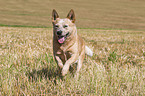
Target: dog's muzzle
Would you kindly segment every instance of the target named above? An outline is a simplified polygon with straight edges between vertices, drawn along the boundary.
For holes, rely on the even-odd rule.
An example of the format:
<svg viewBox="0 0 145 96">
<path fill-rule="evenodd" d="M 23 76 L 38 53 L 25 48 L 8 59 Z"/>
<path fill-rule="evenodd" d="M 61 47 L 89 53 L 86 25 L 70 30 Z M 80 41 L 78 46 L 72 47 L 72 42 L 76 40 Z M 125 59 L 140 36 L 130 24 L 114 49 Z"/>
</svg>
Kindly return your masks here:
<svg viewBox="0 0 145 96">
<path fill-rule="evenodd" d="M 62 31 L 57 31 L 57 35 L 59 36 L 62 35 Z"/>
<path fill-rule="evenodd" d="M 64 42 L 69 35 L 69 31 L 66 35 L 62 35 L 62 31 L 57 31 L 58 38 L 58 42 L 61 44 L 64 43 Z"/>
</svg>

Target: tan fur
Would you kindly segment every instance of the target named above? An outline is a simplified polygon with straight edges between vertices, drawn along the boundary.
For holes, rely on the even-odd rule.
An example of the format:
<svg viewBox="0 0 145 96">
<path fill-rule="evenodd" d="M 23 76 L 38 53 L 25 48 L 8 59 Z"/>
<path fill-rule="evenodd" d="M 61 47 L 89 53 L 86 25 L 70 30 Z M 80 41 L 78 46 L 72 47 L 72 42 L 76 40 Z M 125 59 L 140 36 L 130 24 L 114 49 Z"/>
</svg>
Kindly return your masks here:
<svg viewBox="0 0 145 96">
<path fill-rule="evenodd" d="M 66 75 L 69 69 L 70 65 L 76 62 L 76 60 L 78 64 L 77 67 L 77 73 L 78 73 L 82 65 L 85 55 L 85 44 L 82 38 L 78 35 L 77 36 L 77 31 L 76 27 L 74 23 L 75 23 L 75 17 L 74 12 L 72 9 L 67 16 L 68 17 L 64 19 L 60 19 L 56 11 L 54 10 L 53 9 L 52 15 L 53 31 L 53 49 L 54 57 L 61 71 L 62 76 Z M 69 36 L 67 36 L 64 42 L 65 43 L 60 44 L 58 41 L 59 38 L 57 34 L 58 31 L 62 31 L 62 36 L 66 36 L 67 33 L 69 33 Z M 67 27 L 65 26 L 66 24 L 67 26 Z"/>
</svg>

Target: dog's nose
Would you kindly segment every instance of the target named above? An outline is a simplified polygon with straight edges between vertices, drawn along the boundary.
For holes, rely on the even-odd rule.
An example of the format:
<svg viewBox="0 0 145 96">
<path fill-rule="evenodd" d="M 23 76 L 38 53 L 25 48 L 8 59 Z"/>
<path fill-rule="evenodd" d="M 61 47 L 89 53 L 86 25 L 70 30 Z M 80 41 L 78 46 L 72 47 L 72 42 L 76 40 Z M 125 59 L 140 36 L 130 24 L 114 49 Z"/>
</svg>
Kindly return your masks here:
<svg viewBox="0 0 145 96">
<path fill-rule="evenodd" d="M 62 33 L 62 31 L 57 31 L 57 35 L 61 35 Z"/>
</svg>

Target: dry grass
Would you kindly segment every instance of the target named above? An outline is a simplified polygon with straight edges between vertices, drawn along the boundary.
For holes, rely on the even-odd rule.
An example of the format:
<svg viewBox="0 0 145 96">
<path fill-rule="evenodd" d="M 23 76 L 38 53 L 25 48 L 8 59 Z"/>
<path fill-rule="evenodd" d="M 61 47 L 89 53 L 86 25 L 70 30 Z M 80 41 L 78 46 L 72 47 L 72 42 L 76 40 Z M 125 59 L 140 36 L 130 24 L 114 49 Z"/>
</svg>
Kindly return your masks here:
<svg viewBox="0 0 145 96">
<path fill-rule="evenodd" d="M 76 21 L 77 26 L 85 29 L 78 29 L 78 33 L 83 37 L 86 42 L 86 44 L 92 48 L 94 52 L 94 56 L 90 58 L 86 56 L 83 66 L 80 72 L 80 75 L 77 81 L 70 72 L 66 77 L 62 78 L 58 75 L 57 69 L 57 65 L 53 59 L 52 52 L 52 28 L 24 28 L 0 27 L 0 96 L 31 95 L 44 95 L 48 96 L 55 95 L 99 95 L 104 96 L 113 95 L 118 96 L 135 95 L 133 96 L 141 95 L 145 95 L 145 50 L 145 31 L 125 30 L 112 30 L 110 28 L 123 29 L 132 29 L 145 30 L 145 14 L 144 10 L 145 8 L 145 4 L 144 0 L 85 0 L 36 0 L 1 0 L 0 3 L 0 26 L 6 25 L 19 26 L 44 26 L 51 27 L 51 14 L 53 7 L 57 10 L 61 17 L 65 17 L 70 9 L 74 9 L 75 10 L 77 22 Z M 109 28 L 110 30 L 88 29 L 86 28 Z"/>
<path fill-rule="evenodd" d="M 52 28 L 18 28 L 4 27 L 0 27 L 0 95 L 3 96 L 7 95 L 10 96 L 15 95 L 45 95 L 49 96 L 54 95 L 113 95 L 123 96 L 130 95 L 138 96 L 136 95 L 145 95 L 144 91 L 145 89 L 145 43 L 145 33 L 142 31 L 115 30 L 108 30 L 86 29 L 78 29 L 79 34 L 83 37 L 87 44 L 89 46 L 93 49 L 94 55 L 92 58 L 86 57 L 84 62 L 83 67 L 80 72 L 80 76 L 78 80 L 77 80 L 70 74 L 63 78 L 62 80 L 57 73 L 57 66 L 53 59 L 52 52 Z"/>
<path fill-rule="evenodd" d="M 52 9 L 56 9 L 60 15 L 62 17 L 66 17 L 67 14 L 71 8 L 75 10 L 77 23 L 77 26 L 83 28 L 106 28 L 127 29 L 136 29 L 145 30 L 145 14 L 144 10 L 145 8 L 145 4 L 144 0 L 0 0 L 0 15 L 1 19 L 0 20 L 0 24 L 9 25 L 15 25 L 36 26 L 44 26 L 51 27 L 51 17 Z"/>
</svg>

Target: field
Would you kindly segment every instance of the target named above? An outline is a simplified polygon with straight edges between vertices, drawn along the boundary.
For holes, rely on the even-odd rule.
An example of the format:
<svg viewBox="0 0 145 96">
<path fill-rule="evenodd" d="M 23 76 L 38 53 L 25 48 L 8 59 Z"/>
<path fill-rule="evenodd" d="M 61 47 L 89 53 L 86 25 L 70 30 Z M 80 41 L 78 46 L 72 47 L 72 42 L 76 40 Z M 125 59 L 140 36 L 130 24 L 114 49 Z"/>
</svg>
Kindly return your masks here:
<svg viewBox="0 0 145 96">
<path fill-rule="evenodd" d="M 70 95 L 79 96 L 139 96 L 145 96 L 145 14 L 144 10 L 145 8 L 145 4 L 144 0 L 93 0 L 88 2 L 88 0 L 38 0 L 1 0 L 0 3 L 0 49 L 0 96 L 42 96 L 61 96 L 65 95 L 72 96 Z M 65 17 L 70 9 L 74 9 L 76 14 L 76 24 L 78 28 L 78 34 L 82 36 L 88 46 L 92 49 L 94 53 L 93 57 L 86 56 L 78 79 L 73 77 L 74 74 L 69 73 L 63 78 L 59 76 L 57 69 L 57 65 L 53 58 L 52 47 L 52 32 L 51 15 L 52 9 L 56 9 L 60 15 L 60 17 Z"/>
<path fill-rule="evenodd" d="M 145 33 L 142 31 L 115 30 L 109 30 L 87 29 L 78 29 L 78 33 L 83 37 L 87 44 L 94 52 L 94 56 L 91 58 L 86 56 L 85 61 L 81 70 L 79 79 L 77 80 L 69 73 L 65 78 L 61 79 L 57 73 L 57 64 L 54 62 L 52 54 L 52 28 L 25 28 L 15 27 L 17 28 L 9 27 L 1 27 L 0 30 L 1 33 L 0 38 L 0 74 L 1 74 L 0 78 L 1 82 L 0 93 L 2 95 L 59 95 L 118 95 L 144 95 L 145 86 L 144 82 L 145 78 L 145 69 L 144 71 L 145 65 Z"/>
<path fill-rule="evenodd" d="M 77 27 L 82 28 L 101 28 L 126 29 L 145 30 L 145 14 L 144 10 L 145 8 L 145 4 L 144 0 L 40 0 L 0 0 L 0 17 L 1 17 L 0 21 L 0 25 L 2 26 L 6 25 L 17 26 L 24 26 L 47 27 L 51 27 L 51 14 L 53 9 L 56 9 L 62 18 L 66 17 L 67 13 L 71 10 L 69 9 L 74 9 L 74 10 L 76 14 L 76 21 Z"/>
</svg>

